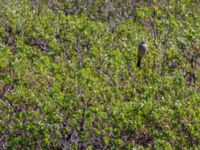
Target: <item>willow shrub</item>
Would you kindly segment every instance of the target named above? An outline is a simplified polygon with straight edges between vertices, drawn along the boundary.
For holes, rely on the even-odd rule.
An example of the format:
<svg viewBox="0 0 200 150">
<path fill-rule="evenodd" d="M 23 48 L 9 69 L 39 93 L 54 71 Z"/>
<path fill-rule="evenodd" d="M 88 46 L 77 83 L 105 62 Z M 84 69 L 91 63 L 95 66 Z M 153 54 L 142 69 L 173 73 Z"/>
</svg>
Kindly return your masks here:
<svg viewBox="0 0 200 150">
<path fill-rule="evenodd" d="M 27 1 L 1 3 L 0 43 L 0 109 L 1 113 L 0 117 L 1 147 L 5 149 L 56 149 L 60 148 L 77 149 L 129 149 L 134 148 L 141 149 L 145 148 L 164 149 L 199 149 L 199 99 L 199 66 L 193 62 L 198 62 L 199 54 L 193 44 L 198 43 L 199 25 L 196 20 L 196 27 L 190 24 L 195 18 L 199 20 L 198 12 L 181 20 L 179 15 L 175 16 L 165 15 L 169 9 L 173 15 L 182 10 L 189 15 L 190 11 L 186 11 L 188 4 L 161 3 L 154 6 L 155 14 L 147 4 L 137 9 L 137 22 L 133 19 L 121 21 L 114 31 L 110 30 L 110 22 L 99 20 L 91 20 L 87 13 L 68 15 L 61 10 L 55 10 L 45 3 L 31 3 Z M 137 56 L 137 45 L 142 40 L 147 41 L 150 50 L 142 62 L 142 69 L 136 68 Z M 162 4 L 167 7 L 158 7 Z M 150 25 L 143 23 L 149 21 Z M 153 36 L 155 30 L 156 37 Z"/>
</svg>

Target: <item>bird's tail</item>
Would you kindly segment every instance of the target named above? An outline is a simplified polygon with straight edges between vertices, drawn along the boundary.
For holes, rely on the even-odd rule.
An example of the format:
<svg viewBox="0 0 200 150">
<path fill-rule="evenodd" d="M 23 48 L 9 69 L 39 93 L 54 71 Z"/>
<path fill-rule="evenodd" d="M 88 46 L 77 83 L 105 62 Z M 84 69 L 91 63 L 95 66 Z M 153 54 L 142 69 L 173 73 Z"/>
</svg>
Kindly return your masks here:
<svg viewBox="0 0 200 150">
<path fill-rule="evenodd" d="M 139 58 L 138 57 L 137 67 L 140 67 L 141 63 L 141 59 Z"/>
</svg>

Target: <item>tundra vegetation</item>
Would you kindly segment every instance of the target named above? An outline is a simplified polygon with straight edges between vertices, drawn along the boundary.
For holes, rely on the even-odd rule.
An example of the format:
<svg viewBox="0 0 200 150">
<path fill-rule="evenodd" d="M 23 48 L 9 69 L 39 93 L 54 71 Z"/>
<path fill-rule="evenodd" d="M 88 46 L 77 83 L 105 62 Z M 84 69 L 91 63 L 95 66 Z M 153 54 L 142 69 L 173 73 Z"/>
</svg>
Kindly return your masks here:
<svg viewBox="0 0 200 150">
<path fill-rule="evenodd" d="M 9 149 L 52 149 L 90 149 L 153 149 L 157 150 L 166 149 L 192 149 L 196 150 L 200 149 L 200 38 L 200 5 L 199 0 L 109 0 L 68 0 L 0 0 L 0 149 L 4 150 Z M 141 69 L 136 67 L 137 59 L 137 46 L 143 39 L 148 45 L 149 51 L 142 61 Z"/>
</svg>

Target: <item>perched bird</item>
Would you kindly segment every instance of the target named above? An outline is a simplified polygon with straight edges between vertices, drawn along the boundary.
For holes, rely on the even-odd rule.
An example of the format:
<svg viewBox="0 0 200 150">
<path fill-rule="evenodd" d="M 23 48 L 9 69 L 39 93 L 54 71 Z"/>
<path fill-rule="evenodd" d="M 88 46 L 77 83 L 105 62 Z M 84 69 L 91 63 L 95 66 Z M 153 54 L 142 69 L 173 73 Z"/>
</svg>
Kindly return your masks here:
<svg viewBox="0 0 200 150">
<path fill-rule="evenodd" d="M 146 46 L 145 42 L 141 42 L 138 47 L 138 58 L 137 67 L 140 67 L 141 63 L 141 60 L 144 55 L 145 55 L 148 50 L 147 45 Z"/>
</svg>

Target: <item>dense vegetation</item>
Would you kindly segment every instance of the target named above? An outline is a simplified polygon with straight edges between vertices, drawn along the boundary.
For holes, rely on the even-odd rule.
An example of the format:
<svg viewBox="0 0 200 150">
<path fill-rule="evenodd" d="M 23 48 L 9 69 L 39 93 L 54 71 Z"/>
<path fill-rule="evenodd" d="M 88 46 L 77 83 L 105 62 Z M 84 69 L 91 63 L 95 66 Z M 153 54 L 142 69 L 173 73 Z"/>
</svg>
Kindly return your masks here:
<svg viewBox="0 0 200 150">
<path fill-rule="evenodd" d="M 98 0 L 49 1 L 27 0 L 0 0 L 0 149 L 113 149 L 200 149 L 200 52 L 200 5 L 198 0 L 148 0 L 123 0 L 108 1 Z M 149 52 L 144 58 L 141 69 L 136 67 L 137 59 L 137 46 L 142 41 L 146 41 L 149 47 Z"/>
</svg>

